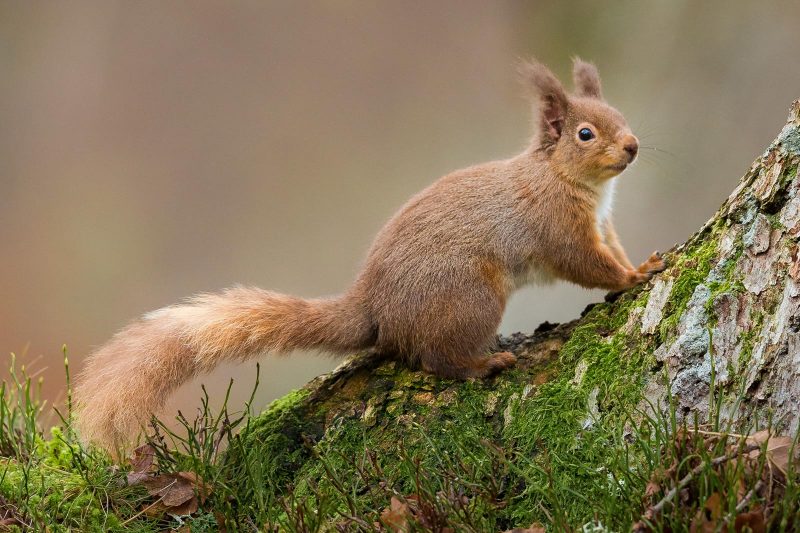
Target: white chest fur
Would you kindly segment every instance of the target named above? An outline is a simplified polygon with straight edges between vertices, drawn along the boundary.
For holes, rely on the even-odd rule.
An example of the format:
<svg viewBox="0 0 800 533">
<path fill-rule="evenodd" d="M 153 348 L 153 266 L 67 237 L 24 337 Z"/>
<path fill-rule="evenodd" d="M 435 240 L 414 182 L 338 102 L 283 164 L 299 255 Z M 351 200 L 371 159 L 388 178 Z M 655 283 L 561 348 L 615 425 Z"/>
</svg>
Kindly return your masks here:
<svg viewBox="0 0 800 533">
<path fill-rule="evenodd" d="M 598 226 L 601 226 L 604 221 L 610 217 L 612 208 L 616 184 L 616 178 L 612 178 L 601 185 L 598 191 L 600 193 L 595 211 L 596 219 Z"/>
<path fill-rule="evenodd" d="M 528 285 L 545 285 L 553 283 L 556 279 L 556 278 L 551 272 L 532 263 L 524 270 L 513 277 L 513 290 L 515 290 Z"/>
</svg>

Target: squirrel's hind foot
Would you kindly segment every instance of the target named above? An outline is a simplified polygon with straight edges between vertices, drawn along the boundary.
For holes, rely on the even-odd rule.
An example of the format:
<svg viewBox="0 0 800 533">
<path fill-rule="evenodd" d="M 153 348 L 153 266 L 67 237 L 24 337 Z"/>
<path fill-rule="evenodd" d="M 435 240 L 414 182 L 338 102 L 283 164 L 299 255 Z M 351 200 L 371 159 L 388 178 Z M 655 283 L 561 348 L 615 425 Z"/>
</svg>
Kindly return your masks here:
<svg viewBox="0 0 800 533">
<path fill-rule="evenodd" d="M 480 356 L 472 357 L 466 360 L 459 361 L 460 364 L 450 363 L 443 363 L 438 359 L 433 365 L 423 360 L 423 369 L 443 378 L 459 379 L 476 378 L 482 378 L 490 376 L 510 367 L 514 366 L 517 360 L 516 356 L 510 352 L 498 352 L 485 356 Z"/>
</svg>

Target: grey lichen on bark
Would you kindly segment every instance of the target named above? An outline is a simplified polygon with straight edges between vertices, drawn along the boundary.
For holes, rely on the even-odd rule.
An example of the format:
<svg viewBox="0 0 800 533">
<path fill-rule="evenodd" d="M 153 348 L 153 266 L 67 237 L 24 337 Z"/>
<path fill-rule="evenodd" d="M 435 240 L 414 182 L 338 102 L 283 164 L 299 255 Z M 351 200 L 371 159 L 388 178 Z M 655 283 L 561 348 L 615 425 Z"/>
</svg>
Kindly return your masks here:
<svg viewBox="0 0 800 533">
<path fill-rule="evenodd" d="M 258 450 L 263 478 L 240 475 L 248 483 L 269 485 L 278 497 L 289 487 L 302 494 L 316 494 L 336 471 L 356 485 L 345 487 L 360 498 L 359 504 L 377 509 L 388 503 L 356 487 L 357 469 L 347 458 L 361 457 L 367 449 L 378 453 L 385 476 L 396 475 L 398 445 L 407 455 L 417 454 L 423 468 L 442 469 L 443 457 L 459 456 L 487 443 L 515 456 L 515 470 L 507 476 L 517 484 L 498 515 L 512 525 L 539 517 L 549 498 L 568 500 L 574 493 L 591 500 L 593 492 L 608 493 L 607 473 L 615 459 L 607 455 L 609 434 L 597 429 L 631 422 L 632 413 L 665 406 L 669 397 L 683 417 L 696 412 L 701 422 L 711 416 L 744 421 L 771 413 L 782 430 L 796 431 L 800 417 L 800 269 L 797 258 L 800 229 L 800 200 L 797 171 L 800 160 L 800 101 L 795 102 L 782 133 L 753 165 L 715 215 L 692 237 L 665 255 L 669 267 L 650 282 L 588 308 L 580 318 L 562 325 L 543 324 L 533 335 L 518 334 L 498 339 L 498 349 L 513 351 L 519 359 L 517 367 L 485 380 L 456 381 L 439 379 L 374 354 L 357 356 L 276 403 L 251 422 L 228 458 L 235 471 L 243 462 L 241 450 Z M 472 450 L 468 454 L 477 472 L 492 457 Z M 591 518 L 591 510 L 579 505 L 567 513 L 578 519 Z M 241 488 L 243 500 L 257 489 Z M 572 487 L 564 493 L 551 492 L 561 485 Z"/>
<path fill-rule="evenodd" d="M 800 393 L 800 299 L 798 256 L 798 237 L 800 233 L 800 200 L 797 170 L 800 159 L 800 100 L 793 104 L 787 123 L 775 141 L 754 163 L 730 196 L 694 239 L 704 240 L 707 247 L 715 246 L 709 257 L 711 268 L 697 285 L 677 323 L 676 332 L 657 347 L 655 357 L 666 364 L 670 384 L 654 378 L 648 389 L 648 400 L 664 400 L 667 390 L 673 394 L 685 413 L 698 412 L 702 422 L 711 411 L 709 391 L 713 378 L 721 418 L 734 420 L 743 415 L 752 416 L 755 412 L 766 418 L 768 410 L 782 430 L 793 433 L 798 429 Z M 663 308 L 676 273 L 668 272 L 656 280 L 649 302 Z M 648 316 L 659 316 L 656 308 L 648 310 Z M 687 249 L 685 245 L 676 249 L 678 254 Z M 651 319 L 646 325 L 650 330 L 655 321 Z"/>
</svg>

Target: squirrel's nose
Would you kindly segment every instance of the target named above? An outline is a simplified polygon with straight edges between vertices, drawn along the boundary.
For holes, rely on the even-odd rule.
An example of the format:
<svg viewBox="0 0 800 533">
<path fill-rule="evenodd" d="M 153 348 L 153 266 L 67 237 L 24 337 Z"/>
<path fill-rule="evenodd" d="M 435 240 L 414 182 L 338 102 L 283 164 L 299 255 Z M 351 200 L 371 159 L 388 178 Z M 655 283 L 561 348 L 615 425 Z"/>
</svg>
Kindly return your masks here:
<svg viewBox="0 0 800 533">
<path fill-rule="evenodd" d="M 628 135 L 624 140 L 623 148 L 625 152 L 627 152 L 630 157 L 630 161 L 634 161 L 632 160 L 637 156 L 639 146 L 638 139 L 632 135 Z"/>
</svg>

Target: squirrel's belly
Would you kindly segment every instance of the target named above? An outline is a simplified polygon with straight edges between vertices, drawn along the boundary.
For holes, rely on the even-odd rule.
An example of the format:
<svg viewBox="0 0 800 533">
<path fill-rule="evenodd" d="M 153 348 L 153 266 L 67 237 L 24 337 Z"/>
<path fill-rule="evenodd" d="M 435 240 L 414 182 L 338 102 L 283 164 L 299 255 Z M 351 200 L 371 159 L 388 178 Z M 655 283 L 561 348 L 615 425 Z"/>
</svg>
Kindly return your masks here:
<svg viewBox="0 0 800 533">
<path fill-rule="evenodd" d="M 515 290 L 523 287 L 527 285 L 536 285 L 551 284 L 557 280 L 556 276 L 550 271 L 540 266 L 534 264 L 530 264 L 524 269 L 513 276 L 513 289 Z"/>
</svg>

